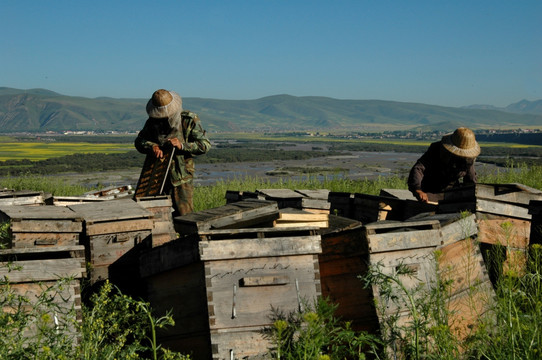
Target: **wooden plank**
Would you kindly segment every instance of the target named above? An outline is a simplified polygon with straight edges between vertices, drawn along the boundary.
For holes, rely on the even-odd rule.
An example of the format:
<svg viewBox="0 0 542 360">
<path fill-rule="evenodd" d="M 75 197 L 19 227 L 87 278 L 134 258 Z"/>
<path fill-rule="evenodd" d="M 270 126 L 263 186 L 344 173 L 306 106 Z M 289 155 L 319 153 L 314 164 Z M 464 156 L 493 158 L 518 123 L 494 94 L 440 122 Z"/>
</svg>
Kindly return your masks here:
<svg viewBox="0 0 542 360">
<path fill-rule="evenodd" d="M 498 215 L 514 217 L 522 219 L 530 220 L 531 216 L 528 212 L 528 207 L 521 206 L 505 203 L 495 201 L 491 201 L 482 199 L 477 199 L 476 204 L 476 211 Z"/>
<path fill-rule="evenodd" d="M 493 218 L 479 214 L 478 218 L 476 221 L 479 229 L 478 236 L 478 240 L 485 243 L 501 245 L 507 246 L 518 249 L 526 249 L 529 243 L 531 231 L 531 222 L 526 220 L 520 219 L 501 217 Z"/>
<path fill-rule="evenodd" d="M 77 222 L 81 222 L 83 220 L 75 212 L 67 208 L 46 206 L 35 206 L 31 207 L 12 205 L 0 205 L 0 211 L 3 220 L 8 219 L 13 221 L 30 220 L 61 220 Z"/>
<path fill-rule="evenodd" d="M 211 334 L 211 345 L 213 352 L 212 359 L 260 359 L 267 355 L 272 345 L 269 338 L 263 333 L 263 329 L 259 327 L 253 328 L 246 327 L 242 328 L 231 329 L 220 331 L 213 331 Z"/>
<path fill-rule="evenodd" d="M 152 219 L 135 219 L 133 220 L 126 220 L 106 222 L 92 223 L 86 224 L 85 230 L 85 234 L 89 236 L 99 235 L 104 234 L 111 234 L 128 232 L 135 231 L 142 231 L 149 230 L 149 231 L 153 229 L 153 223 Z"/>
<path fill-rule="evenodd" d="M 148 209 L 153 208 L 162 207 L 167 208 L 171 208 L 172 204 L 171 196 L 167 195 L 156 195 L 158 196 L 140 197 L 135 198 L 136 203 L 137 203 L 144 208 Z"/>
<path fill-rule="evenodd" d="M 452 213 L 438 214 L 424 213 L 426 214 L 421 214 L 409 220 L 438 220 L 440 224 L 440 234 L 443 245 L 455 242 L 478 234 L 478 227 L 476 223 L 476 214 L 470 214 L 465 216 L 460 213 Z"/>
<path fill-rule="evenodd" d="M 290 189 L 257 189 L 256 192 L 260 194 L 265 196 L 268 199 L 274 199 L 272 200 L 281 199 L 285 200 L 288 199 L 300 199 L 305 196 L 301 194 L 300 193 Z"/>
<path fill-rule="evenodd" d="M 84 260 L 79 258 L 66 258 L 62 259 L 43 259 L 35 261 L 17 261 L 14 265 L 20 265 L 23 269 L 15 271 L 7 271 L 7 263 L 0 263 L 0 277 L 5 278 L 11 282 L 31 282 L 53 280 L 57 280 L 70 277 L 81 278 L 85 272 Z"/>
<path fill-rule="evenodd" d="M 278 207 L 275 201 L 249 199 L 238 202 L 229 204 L 215 208 L 192 213 L 174 218 L 174 225 L 177 232 L 184 235 L 189 234 L 196 233 L 202 230 L 226 228 L 228 227 L 241 228 L 275 220 L 278 216 Z"/>
<path fill-rule="evenodd" d="M 49 220 L 29 220 L 13 221 L 10 228 L 12 232 L 16 232 L 33 233 L 31 232 L 40 233 L 48 232 L 53 233 L 76 233 L 82 231 L 82 222 L 55 220 L 51 219 Z"/>
<path fill-rule="evenodd" d="M 6 249 L 0 249 L 0 256 L 12 255 L 33 254 L 42 254 L 46 256 L 51 253 L 59 253 L 64 252 L 69 255 L 70 254 L 78 254 L 86 249 L 83 245 L 77 245 L 73 246 L 69 246 L 60 246 L 37 248 L 34 247 L 30 248 Z"/>
<path fill-rule="evenodd" d="M 465 239 L 436 248 L 439 251 L 438 262 L 439 273 L 443 281 L 451 281 L 451 283 L 449 291 L 451 295 L 464 291 L 471 287 L 476 286 L 482 282 L 489 281 L 487 270 L 483 258 L 475 240 L 470 238 Z"/>
<path fill-rule="evenodd" d="M 542 200 L 542 191 L 520 184 L 515 183 L 503 184 L 490 184 L 478 183 L 478 184 L 449 190 L 444 193 L 444 200 L 449 201 L 459 201 L 477 199 L 482 199 L 492 201 L 508 202 L 508 203 L 528 205 L 531 200 Z"/>
<path fill-rule="evenodd" d="M 147 154 L 137 183 L 134 198 L 160 195 L 162 192 L 166 182 L 168 179 L 168 172 L 174 157 L 175 149 L 173 146 L 166 146 L 162 148 L 163 154 L 163 158 L 158 158 L 153 154 Z"/>
<path fill-rule="evenodd" d="M 324 214 L 316 214 L 293 208 L 285 208 L 279 210 L 279 216 L 277 220 L 284 220 L 305 221 L 328 221 L 330 215 Z"/>
<path fill-rule="evenodd" d="M 277 220 L 274 222 L 274 226 L 278 228 L 300 227 L 308 227 L 323 228 L 327 228 L 329 224 L 328 225 L 328 221 L 287 221 Z"/>
<path fill-rule="evenodd" d="M 295 189 L 295 191 L 303 196 L 308 198 L 325 200 L 327 201 L 330 191 L 327 189 Z"/>
<path fill-rule="evenodd" d="M 56 246 L 79 245 L 79 233 L 12 233 L 12 248 L 21 248 L 39 246 Z"/>
<path fill-rule="evenodd" d="M 119 199 L 117 200 L 94 203 L 71 205 L 67 207 L 72 210 L 77 214 L 84 219 L 85 223 L 90 224 L 101 222 L 123 220 L 151 218 L 152 213 L 142 207 L 132 199 Z"/>
<path fill-rule="evenodd" d="M 301 236 L 289 238 L 240 239 L 213 241 L 202 241 L 199 243 L 200 255 L 201 260 L 205 261 L 238 258 L 236 259 L 259 257 L 278 257 L 290 255 L 309 254 L 316 254 L 321 252 L 320 235 L 312 236 Z"/>
</svg>

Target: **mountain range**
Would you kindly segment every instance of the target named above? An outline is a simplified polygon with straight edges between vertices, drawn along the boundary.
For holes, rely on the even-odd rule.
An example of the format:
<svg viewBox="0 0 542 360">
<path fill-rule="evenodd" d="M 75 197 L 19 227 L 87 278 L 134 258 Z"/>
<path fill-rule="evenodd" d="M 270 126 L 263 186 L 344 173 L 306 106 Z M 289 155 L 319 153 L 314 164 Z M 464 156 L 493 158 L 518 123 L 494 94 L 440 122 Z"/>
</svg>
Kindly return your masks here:
<svg viewBox="0 0 542 360">
<path fill-rule="evenodd" d="M 355 131 L 414 130 L 418 131 L 441 130 L 450 131 L 460 126 L 467 126 L 473 129 L 485 129 L 494 128 L 503 129 L 524 127 L 542 128 L 542 100 L 532 101 L 523 100 L 503 108 L 486 105 L 473 105 L 462 107 L 450 107 L 413 103 L 377 100 L 345 100 L 326 97 L 308 96 L 275 95 L 252 100 L 224 100 L 189 97 L 183 98 L 183 107 L 198 114 L 205 129 L 210 132 L 249 131 L 328 131 L 332 132 Z M 44 89 L 34 89 L 22 90 L 0 86 L 0 132 L 89 131 L 139 131 L 146 120 L 145 105 L 148 99 L 123 99 L 103 97 L 91 98 L 68 96 Z"/>
</svg>

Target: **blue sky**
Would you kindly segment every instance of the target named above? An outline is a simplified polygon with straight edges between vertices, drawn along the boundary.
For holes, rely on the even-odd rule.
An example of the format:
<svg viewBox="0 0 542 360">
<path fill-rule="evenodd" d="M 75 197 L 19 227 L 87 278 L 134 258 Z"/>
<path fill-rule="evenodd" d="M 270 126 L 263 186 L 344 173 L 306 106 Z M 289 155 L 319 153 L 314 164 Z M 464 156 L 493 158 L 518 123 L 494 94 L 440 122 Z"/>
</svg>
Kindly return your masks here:
<svg viewBox="0 0 542 360">
<path fill-rule="evenodd" d="M 110 1 L 0 0 L 0 85 L 22 89 L 44 88 L 68 95 L 88 97 L 147 98 L 158 88 L 176 90 L 181 96 L 226 99 L 254 99 L 270 95 L 325 96 L 341 99 L 376 99 L 453 106 L 484 104 L 503 106 L 525 99 L 532 100 L 542 99 L 542 0 L 493 1 L 395 1 L 381 0 L 337 1 L 256 0 L 186 1 Z"/>
</svg>

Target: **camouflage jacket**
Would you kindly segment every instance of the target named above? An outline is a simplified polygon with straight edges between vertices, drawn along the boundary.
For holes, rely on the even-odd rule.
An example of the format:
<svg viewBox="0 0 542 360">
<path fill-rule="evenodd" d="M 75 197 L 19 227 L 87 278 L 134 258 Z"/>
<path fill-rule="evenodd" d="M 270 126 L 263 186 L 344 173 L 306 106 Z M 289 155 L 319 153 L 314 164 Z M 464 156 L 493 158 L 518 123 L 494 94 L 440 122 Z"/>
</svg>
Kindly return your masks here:
<svg viewBox="0 0 542 360">
<path fill-rule="evenodd" d="M 180 115 L 179 120 L 170 118 L 161 119 L 149 118 L 135 140 L 135 147 L 141 153 L 154 155 L 152 148 L 155 144 L 163 148 L 171 145 L 168 140 L 174 137 L 178 138 L 183 145 L 183 150 L 175 149 L 174 161 L 168 175 L 173 186 L 177 186 L 183 183 L 191 182 L 194 176 L 195 170 L 193 156 L 204 154 L 212 147 L 202 128 L 198 115 L 189 111 L 182 111 Z"/>
</svg>

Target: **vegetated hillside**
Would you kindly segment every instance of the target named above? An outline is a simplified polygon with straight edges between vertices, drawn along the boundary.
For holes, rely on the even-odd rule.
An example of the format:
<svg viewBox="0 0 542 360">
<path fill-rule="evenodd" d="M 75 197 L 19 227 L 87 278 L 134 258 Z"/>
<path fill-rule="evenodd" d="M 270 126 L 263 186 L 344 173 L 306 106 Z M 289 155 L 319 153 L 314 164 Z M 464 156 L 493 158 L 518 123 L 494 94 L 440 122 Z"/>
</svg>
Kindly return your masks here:
<svg viewBox="0 0 542 360">
<path fill-rule="evenodd" d="M 542 100 L 531 101 L 525 100 L 521 100 L 521 101 L 511 104 L 505 107 L 497 107 L 490 105 L 473 105 L 462 107 L 468 109 L 481 109 L 503 111 L 512 113 L 525 114 L 533 114 L 542 115 Z"/>
<path fill-rule="evenodd" d="M 183 98 L 183 107 L 199 114 L 205 128 L 212 132 L 235 131 L 260 131 L 264 130 L 279 131 L 336 131 L 345 130 L 368 131 L 397 130 L 452 130 L 459 126 L 467 125 L 473 129 L 492 128 L 542 127 L 542 114 L 513 114 L 508 112 L 483 109 L 471 109 L 377 100 L 343 100 L 317 96 L 299 97 L 287 95 L 277 95 L 251 100 L 227 100 L 196 98 Z M 2 132 L 83 130 L 102 131 L 138 131 L 146 120 L 145 106 L 147 99 L 84 98 L 67 96 L 43 89 L 20 90 L 0 87 L 0 127 Z"/>
</svg>

